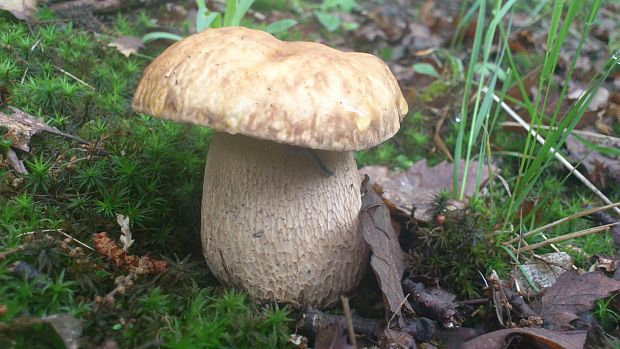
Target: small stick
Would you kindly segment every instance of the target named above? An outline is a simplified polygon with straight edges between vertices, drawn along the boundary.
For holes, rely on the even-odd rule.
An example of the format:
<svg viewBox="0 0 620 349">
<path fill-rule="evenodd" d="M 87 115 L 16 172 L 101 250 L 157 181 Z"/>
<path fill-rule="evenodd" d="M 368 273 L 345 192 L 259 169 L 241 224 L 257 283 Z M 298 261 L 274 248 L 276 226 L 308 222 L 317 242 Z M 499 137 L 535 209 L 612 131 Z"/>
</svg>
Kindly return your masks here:
<svg viewBox="0 0 620 349">
<path fill-rule="evenodd" d="M 489 298 L 480 298 L 476 299 L 472 299 L 468 300 L 458 301 L 456 302 L 460 305 L 480 305 L 485 304 L 489 302 Z"/>
<path fill-rule="evenodd" d="M 321 329 L 333 322 L 342 320 L 346 321 L 342 316 L 325 313 L 312 308 L 307 310 L 298 322 L 298 327 L 307 335 L 314 335 Z M 373 336 L 380 332 L 385 324 L 384 320 L 361 318 L 355 314 L 351 314 L 353 320 L 354 332 L 366 336 Z"/>
<path fill-rule="evenodd" d="M 349 300 L 346 296 L 341 296 L 341 301 L 342 303 L 347 325 L 347 329 L 350 341 L 350 342 L 355 349 L 357 347 L 356 342 L 356 338 L 353 327 L 353 323 L 349 304 Z"/>
<path fill-rule="evenodd" d="M 594 138 L 599 138 L 603 140 L 610 140 L 620 142 L 620 138 L 606 135 L 593 132 L 589 131 L 579 130 L 572 130 L 570 134 L 574 134 L 586 136 Z M 514 127 L 521 125 L 517 122 L 513 122 L 507 121 L 500 123 L 500 126 L 509 127 Z M 533 126 L 531 127 L 545 129 L 547 130 L 552 128 L 546 125 L 539 126 Z"/>
<path fill-rule="evenodd" d="M 617 223 L 613 223 L 597 227 L 591 228 L 568 234 L 553 238 L 542 242 L 529 245 L 520 249 L 521 253 L 528 252 L 554 243 L 572 239 L 603 231 L 608 231 L 610 227 L 615 226 L 620 224 L 620 222 L 615 222 Z"/>
<path fill-rule="evenodd" d="M 449 109 L 450 108 L 446 107 L 441 111 L 440 117 L 436 123 L 434 132 L 433 139 L 438 149 L 448 158 L 450 162 L 455 162 L 451 154 L 441 137 L 440 131 L 448 115 Z"/>
<path fill-rule="evenodd" d="M 66 233 L 65 233 L 63 229 L 44 229 L 46 230 L 41 230 L 28 232 L 20 234 L 17 236 L 19 237 L 27 235 L 31 235 L 37 233 L 44 233 L 55 232 L 73 240 L 84 247 L 92 251 L 96 251 L 93 248 L 77 239 L 70 235 Z"/>
<path fill-rule="evenodd" d="M 577 178 L 607 204 L 612 204 L 612 201 L 604 194 L 582 174 L 553 147 L 550 147 L 549 150 L 553 156 L 565 166 Z M 539 143 L 545 144 L 545 140 L 531 125 L 526 122 L 509 106 L 504 102 L 493 92 L 492 98 L 514 119 L 533 136 L 534 136 Z M 620 208 L 614 207 L 615 212 L 620 215 Z M 485 87 L 481 90 L 487 94 L 488 89 Z"/>
<path fill-rule="evenodd" d="M 95 88 L 89 84 L 84 81 L 80 79 L 74 75 L 66 71 L 62 68 L 56 65 L 53 65 L 54 67 L 55 68 L 66 75 L 72 78 L 78 82 L 89 88 L 93 90 L 95 90 Z"/>
<path fill-rule="evenodd" d="M 562 218 L 556 221 L 541 227 L 535 229 L 520 236 L 507 241 L 505 244 L 511 244 L 521 239 L 546 230 L 555 226 L 572 220 L 578 218 L 589 215 L 593 213 L 620 206 L 620 202 L 616 202 L 618 203 L 614 203 L 599 207 L 593 208 L 588 209 L 567 217 Z"/>
<path fill-rule="evenodd" d="M 25 248 L 23 245 L 20 245 L 20 246 L 6 250 L 2 252 L 0 252 L 0 261 L 1 261 L 11 254 L 22 252 L 26 249 Z"/>
<path fill-rule="evenodd" d="M 389 320 L 387 324 L 387 328 L 389 328 L 392 321 L 398 313 L 400 313 L 401 310 L 404 304 L 407 302 L 410 295 L 411 294 L 407 294 L 399 305 L 397 311 L 393 313 Z"/>
</svg>

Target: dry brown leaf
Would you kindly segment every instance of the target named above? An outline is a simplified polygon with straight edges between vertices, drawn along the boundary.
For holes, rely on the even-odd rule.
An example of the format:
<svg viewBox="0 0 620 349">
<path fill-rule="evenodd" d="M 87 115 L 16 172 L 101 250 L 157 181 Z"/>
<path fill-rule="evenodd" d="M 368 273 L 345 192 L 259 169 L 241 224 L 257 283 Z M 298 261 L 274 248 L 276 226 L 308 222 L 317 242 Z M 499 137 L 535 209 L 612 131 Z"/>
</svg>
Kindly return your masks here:
<svg viewBox="0 0 620 349">
<path fill-rule="evenodd" d="M 415 218 L 421 221 L 428 222 L 433 218 L 430 209 L 433 198 L 440 190 L 452 190 L 452 182 L 453 164 L 445 161 L 433 167 L 429 167 L 425 159 L 416 163 L 406 171 L 392 173 L 387 166 L 368 166 L 360 169 L 360 173 L 369 175 L 373 183 L 378 184 L 382 191 L 382 198 L 408 215 L 413 207 L 416 207 Z M 471 162 L 469 167 L 467 183 L 465 189 L 465 195 L 470 196 L 474 194 L 478 162 Z M 480 177 L 483 184 L 489 179 L 489 166 L 483 165 Z M 459 172 L 462 175 L 464 168 L 464 161 L 460 161 Z M 451 200 L 450 205 L 461 207 L 461 203 Z M 461 181 L 459 178 L 459 186 Z"/>
<path fill-rule="evenodd" d="M 555 332 L 543 329 L 535 328 L 514 328 L 510 329 L 505 329 L 488 333 L 466 342 L 459 347 L 462 349 L 477 349 L 481 348 L 490 349 L 501 349 L 505 348 L 524 349 L 582 349 L 586 339 L 587 331 Z"/>
<path fill-rule="evenodd" d="M 132 54 L 136 54 L 140 48 L 144 48 L 144 45 L 141 38 L 132 36 L 121 36 L 112 41 L 108 46 L 114 47 L 122 54 L 126 57 L 128 57 Z"/>
<path fill-rule="evenodd" d="M 73 139 L 83 143 L 86 142 L 79 138 L 62 132 L 54 127 L 49 126 L 41 119 L 16 108 L 10 107 L 12 114 L 8 116 L 0 111 L 0 127 L 8 128 L 8 133 L 4 136 L 12 141 L 12 147 L 29 153 L 29 143 L 32 136 L 42 131 L 43 131 Z"/>
<path fill-rule="evenodd" d="M 0 9 L 8 11 L 12 13 L 17 19 L 24 20 L 29 20 L 36 12 L 37 0 L 4 0 L 0 2 Z"/>
<path fill-rule="evenodd" d="M 528 278 L 532 281 L 537 288 L 542 289 L 546 287 L 551 287 L 556 281 L 558 277 L 568 270 L 571 270 L 573 263 L 572 257 L 567 252 L 554 252 L 533 257 L 523 262 L 516 275 L 516 279 L 518 280 L 521 287 L 527 290 L 532 290 L 529 283 L 524 275 L 527 274 Z"/>
<path fill-rule="evenodd" d="M 607 256 L 603 255 L 594 255 L 596 262 L 595 266 L 599 270 L 607 272 L 612 272 L 616 271 L 616 270 L 620 264 L 620 257 Z"/>
<path fill-rule="evenodd" d="M 347 335 L 346 324 L 342 321 L 334 321 L 326 327 L 317 332 L 317 337 L 315 343 L 315 349 L 353 349 L 356 348 L 347 342 Z"/>
<path fill-rule="evenodd" d="M 405 297 L 402 290 L 401 281 L 405 268 L 404 259 L 405 255 L 401 248 L 396 234 L 391 223 L 389 210 L 380 197 L 366 179 L 362 185 L 362 206 L 359 217 L 364 238 L 372 250 L 371 261 L 371 266 L 376 276 L 389 310 L 393 313 L 400 314 L 400 308 Z M 406 301 L 404 307 L 411 308 Z"/>
<path fill-rule="evenodd" d="M 596 300 L 607 297 L 612 293 L 620 290 L 620 281 L 609 278 L 598 272 L 591 272 L 579 275 L 571 271 L 568 271 L 561 275 L 553 286 L 547 289 L 538 306 L 538 312 L 544 320 L 550 324 L 555 328 L 571 328 L 570 322 L 578 318 L 578 314 L 587 311 L 592 308 Z"/>
<path fill-rule="evenodd" d="M 604 87 L 601 87 L 595 92 L 589 105 L 588 106 L 588 110 L 593 111 L 604 109 L 607 105 L 609 100 L 610 94 L 609 90 Z M 582 97 L 587 91 L 587 85 L 579 83 L 574 83 L 569 86 L 569 90 L 567 96 L 568 100 L 576 100 Z"/>
<path fill-rule="evenodd" d="M 600 184 L 604 187 L 611 182 L 620 183 L 620 157 L 611 155 L 602 154 L 589 148 L 582 142 L 572 135 L 569 135 L 565 142 L 566 147 L 570 154 L 570 159 L 574 162 L 580 162 L 586 169 L 592 181 Z M 607 139 L 602 142 L 591 139 L 588 142 L 595 143 L 602 143 L 599 145 L 613 149 L 620 149 L 620 141 L 612 139 Z"/>
<path fill-rule="evenodd" d="M 63 348 L 70 349 L 78 349 L 80 346 L 79 339 L 82 334 L 82 324 L 80 320 L 71 315 L 65 314 L 55 314 L 38 318 L 38 317 L 21 316 L 8 323 L 0 323 L 0 333 L 14 333 L 32 331 L 37 327 L 44 326 L 49 326 L 56 335 L 60 341 L 64 344 Z M 51 340 L 56 340 L 56 337 Z"/>
<path fill-rule="evenodd" d="M 386 327 L 382 333 L 380 337 L 380 348 L 416 348 L 415 343 L 414 337 L 410 334 L 404 331 L 393 330 Z"/>
</svg>

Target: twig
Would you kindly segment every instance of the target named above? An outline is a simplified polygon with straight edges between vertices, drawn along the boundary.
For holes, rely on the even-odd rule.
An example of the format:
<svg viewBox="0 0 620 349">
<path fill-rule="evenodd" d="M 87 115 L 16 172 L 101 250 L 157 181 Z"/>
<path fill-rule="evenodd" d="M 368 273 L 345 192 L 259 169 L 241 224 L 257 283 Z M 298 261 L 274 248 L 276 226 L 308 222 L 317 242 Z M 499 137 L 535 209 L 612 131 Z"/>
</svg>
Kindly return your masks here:
<svg viewBox="0 0 620 349">
<path fill-rule="evenodd" d="M 335 321 L 345 320 L 342 316 L 325 313 L 313 308 L 307 310 L 298 323 L 297 326 L 302 329 L 303 333 L 310 335 L 315 335 L 320 329 L 325 327 Z M 386 323 L 383 320 L 362 318 L 354 314 L 352 314 L 354 332 L 362 335 L 369 336 L 376 335 Z"/>
<path fill-rule="evenodd" d="M 605 140 L 611 140 L 616 142 L 620 142 L 620 138 L 606 135 L 593 132 L 589 131 L 579 130 L 572 130 L 570 134 L 575 134 L 595 138 L 599 138 Z M 514 127 L 521 125 L 517 122 L 513 122 L 507 121 L 500 123 L 500 126 L 509 127 Z M 552 128 L 546 125 L 542 125 L 538 126 L 531 126 L 535 128 L 539 128 L 547 130 L 552 129 L 558 129 L 556 128 Z"/>
<path fill-rule="evenodd" d="M 101 307 L 102 305 L 106 303 L 111 305 L 115 303 L 115 298 L 114 298 L 116 294 L 125 294 L 126 290 L 133 285 L 133 279 L 135 275 L 132 271 L 126 276 L 120 276 L 115 279 L 116 287 L 104 297 L 97 296 L 95 299 L 96 307 L 97 312 Z"/>
<path fill-rule="evenodd" d="M 507 245 L 511 244 L 521 239 L 546 230 L 555 226 L 572 220 L 578 218 L 589 215 L 593 213 L 620 206 L 620 202 L 611 204 L 595 208 L 588 209 L 570 216 L 563 218 L 551 223 L 533 230 L 510 240 L 504 243 Z"/>
<path fill-rule="evenodd" d="M 40 230 L 23 233 L 18 235 L 18 237 L 35 234 L 36 233 L 46 233 L 55 232 L 73 240 L 84 247 L 92 251 L 96 251 L 93 248 L 77 239 L 70 235 L 66 233 L 65 233 L 63 229 L 43 229 L 45 230 Z"/>
<path fill-rule="evenodd" d="M 20 246 L 6 250 L 2 252 L 0 252 L 0 261 L 4 260 L 9 255 L 17 253 L 22 252 L 26 249 L 25 248 L 23 245 L 20 245 Z"/>
<path fill-rule="evenodd" d="M 455 162 L 451 154 L 441 137 L 440 132 L 443 125 L 448 115 L 449 109 L 450 108 L 446 107 L 442 110 L 441 115 L 436 124 L 434 131 L 433 140 L 439 150 L 448 158 L 450 162 Z"/>
<path fill-rule="evenodd" d="M 68 72 L 62 68 L 56 65 L 53 65 L 54 69 L 55 68 L 64 74 L 68 76 L 87 87 L 93 90 L 95 90 L 95 88 L 91 85 L 80 79 L 74 75 Z"/>
<path fill-rule="evenodd" d="M 36 127 L 42 131 L 74 140 L 82 144 L 88 144 L 88 142 L 84 140 L 79 137 L 63 132 L 55 128 L 48 125 L 40 118 L 15 107 L 9 106 L 9 108 L 12 112 L 12 116 L 4 115 L 11 119 L 29 127 Z M 15 147 L 23 151 L 28 152 L 29 148 L 23 146 L 19 147 Z"/>
<path fill-rule="evenodd" d="M 560 162 L 585 185 L 607 204 L 612 204 L 612 201 L 604 194 L 582 174 L 553 147 L 550 147 L 549 150 L 554 156 Z M 509 106 L 494 93 L 492 93 L 493 99 L 514 119 L 532 135 L 536 138 L 539 143 L 545 144 L 545 140 L 531 125 L 526 122 Z M 615 207 L 614 211 L 620 215 L 620 209 Z M 488 93 L 488 89 L 483 86 L 482 92 Z"/>
<path fill-rule="evenodd" d="M 9 147 L 7 151 L 7 157 L 9 162 L 15 171 L 20 174 L 28 174 L 28 172 L 23 163 L 19 158 L 16 153 L 13 149 L 12 147 Z"/>
<path fill-rule="evenodd" d="M 591 228 L 552 238 L 542 242 L 529 245 L 525 247 L 521 248 L 521 253 L 528 252 L 551 244 L 576 238 L 603 231 L 607 231 L 613 226 L 620 225 L 620 221 L 615 223 L 613 223 L 597 227 Z"/>
<path fill-rule="evenodd" d="M 480 298 L 476 299 L 466 300 L 456 302 L 460 305 L 479 305 L 486 304 L 489 302 L 489 298 Z"/>
<path fill-rule="evenodd" d="M 399 314 L 403 306 L 407 301 L 410 295 L 411 294 L 407 294 L 401 302 L 398 307 L 396 312 L 393 313 L 389 320 L 387 324 L 388 329 L 389 328 L 392 321 L 398 312 Z"/>
<path fill-rule="evenodd" d="M 347 329 L 350 342 L 354 348 L 357 348 L 356 342 L 356 338 L 353 327 L 353 323 L 349 303 L 349 299 L 344 296 L 340 296 L 343 307 L 344 312 L 347 325 Z"/>
</svg>

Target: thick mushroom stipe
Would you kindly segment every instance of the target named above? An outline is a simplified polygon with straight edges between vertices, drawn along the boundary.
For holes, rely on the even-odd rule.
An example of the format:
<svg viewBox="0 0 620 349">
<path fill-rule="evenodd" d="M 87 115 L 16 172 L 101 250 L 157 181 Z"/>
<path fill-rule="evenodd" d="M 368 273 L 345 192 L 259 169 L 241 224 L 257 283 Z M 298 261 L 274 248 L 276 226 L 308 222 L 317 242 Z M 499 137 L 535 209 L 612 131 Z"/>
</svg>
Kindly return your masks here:
<svg viewBox="0 0 620 349">
<path fill-rule="evenodd" d="M 337 301 L 339 296 L 354 289 L 366 270 L 369 252 L 358 226 L 358 214 L 361 206 L 360 179 L 352 152 L 315 151 L 325 165 L 334 175 L 326 176 L 312 158 L 293 146 L 236 135 L 217 133 L 210 144 L 205 173 L 202 207 L 202 236 L 203 253 L 212 272 L 227 285 L 246 291 L 254 299 L 322 307 Z"/>
</svg>

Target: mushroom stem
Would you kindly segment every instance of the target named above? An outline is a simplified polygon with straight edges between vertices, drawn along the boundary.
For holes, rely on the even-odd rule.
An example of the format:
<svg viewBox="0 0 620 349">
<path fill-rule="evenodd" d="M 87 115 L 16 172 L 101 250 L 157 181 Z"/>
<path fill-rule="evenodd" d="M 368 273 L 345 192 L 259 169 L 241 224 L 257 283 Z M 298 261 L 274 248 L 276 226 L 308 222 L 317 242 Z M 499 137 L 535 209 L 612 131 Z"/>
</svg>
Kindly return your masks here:
<svg viewBox="0 0 620 349">
<path fill-rule="evenodd" d="M 298 154 L 308 156 L 314 163 L 324 176 L 328 177 L 333 175 L 334 173 L 322 160 L 319 154 L 318 155 L 316 150 L 298 147 L 294 147 L 292 146 L 290 151 L 294 154 Z"/>
<path fill-rule="evenodd" d="M 217 133 L 212 140 L 206 164 L 202 209 L 202 231 L 203 253 L 212 272 L 225 283 L 245 290 L 253 299 L 325 306 L 338 300 L 339 295 L 349 292 L 356 286 L 366 269 L 369 251 L 358 227 L 358 214 L 361 206 L 360 179 L 352 152 L 315 151 L 325 168 L 333 170 L 333 175 L 327 177 L 317 170 L 315 161 L 312 157 L 296 155 L 291 146 L 242 136 Z"/>
</svg>

